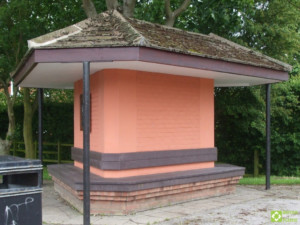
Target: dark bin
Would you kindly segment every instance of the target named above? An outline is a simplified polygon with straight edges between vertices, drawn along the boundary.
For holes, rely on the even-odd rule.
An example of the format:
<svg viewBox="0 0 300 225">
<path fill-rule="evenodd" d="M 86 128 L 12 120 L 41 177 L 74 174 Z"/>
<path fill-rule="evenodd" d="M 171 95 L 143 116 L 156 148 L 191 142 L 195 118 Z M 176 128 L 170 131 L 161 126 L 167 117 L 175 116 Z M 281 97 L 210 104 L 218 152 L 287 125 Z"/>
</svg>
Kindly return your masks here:
<svg viewBox="0 0 300 225">
<path fill-rule="evenodd" d="M 42 223 L 41 192 L 42 194 L 41 181 L 42 166 L 40 160 L 31 160 L 10 156 L 0 156 L 0 225 L 41 225 Z"/>
</svg>

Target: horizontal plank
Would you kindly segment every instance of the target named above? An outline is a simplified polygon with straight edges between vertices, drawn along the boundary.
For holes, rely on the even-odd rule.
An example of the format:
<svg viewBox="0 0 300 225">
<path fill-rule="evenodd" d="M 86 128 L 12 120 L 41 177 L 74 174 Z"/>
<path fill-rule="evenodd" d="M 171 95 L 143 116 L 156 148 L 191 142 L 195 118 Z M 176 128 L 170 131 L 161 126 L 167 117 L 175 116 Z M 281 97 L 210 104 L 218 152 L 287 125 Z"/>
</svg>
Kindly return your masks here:
<svg viewBox="0 0 300 225">
<path fill-rule="evenodd" d="M 43 159 L 43 162 L 51 162 L 58 163 L 58 160 L 56 158 L 55 160 L 49 159 Z"/>
<path fill-rule="evenodd" d="M 178 165 L 183 164 L 205 162 L 211 162 L 217 160 L 217 148 L 201 148 L 199 149 L 190 149 L 172 150 L 150 151 L 144 152 L 122 153 L 116 153 L 112 154 L 108 153 L 102 153 L 90 150 L 90 154 L 91 160 L 90 165 L 96 168 L 104 170 L 120 170 L 142 168 L 162 166 Z M 83 162 L 83 156 L 82 154 L 83 150 L 78 148 L 72 148 L 72 159 L 79 162 Z"/>
<path fill-rule="evenodd" d="M 43 155 L 44 154 L 57 155 L 58 153 L 57 152 L 49 151 L 43 151 Z"/>
<path fill-rule="evenodd" d="M 62 163 L 73 163 L 75 161 L 71 160 L 61 160 Z"/>
</svg>

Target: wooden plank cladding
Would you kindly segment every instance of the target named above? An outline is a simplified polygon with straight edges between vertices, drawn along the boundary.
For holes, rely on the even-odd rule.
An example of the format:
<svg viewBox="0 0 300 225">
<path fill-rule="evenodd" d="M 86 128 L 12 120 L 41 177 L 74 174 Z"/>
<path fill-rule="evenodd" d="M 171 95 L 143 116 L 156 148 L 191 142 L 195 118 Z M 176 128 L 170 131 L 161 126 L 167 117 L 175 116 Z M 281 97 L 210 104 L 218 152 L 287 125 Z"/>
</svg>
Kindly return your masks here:
<svg viewBox="0 0 300 225">
<path fill-rule="evenodd" d="M 90 160 L 91 166 L 99 169 L 106 170 L 120 170 L 142 168 L 161 166 L 177 165 L 182 164 L 194 163 L 203 162 L 211 162 L 217 160 L 217 148 L 202 148 L 200 149 L 171 150 L 157 151 L 138 152 L 130 153 L 116 153 L 112 154 L 108 153 L 101 153 L 93 151 L 90 152 Z M 72 148 L 72 159 L 79 162 L 82 162 L 82 149 L 78 148 Z"/>
</svg>

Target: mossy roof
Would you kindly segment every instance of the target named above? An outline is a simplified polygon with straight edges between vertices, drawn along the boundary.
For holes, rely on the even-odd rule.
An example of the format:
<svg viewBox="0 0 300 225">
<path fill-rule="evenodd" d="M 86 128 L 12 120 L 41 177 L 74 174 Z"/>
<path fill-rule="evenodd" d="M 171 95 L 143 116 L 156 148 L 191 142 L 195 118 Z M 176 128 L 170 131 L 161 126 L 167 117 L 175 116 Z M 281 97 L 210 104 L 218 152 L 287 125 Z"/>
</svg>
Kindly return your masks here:
<svg viewBox="0 0 300 225">
<path fill-rule="evenodd" d="M 175 52 L 202 57 L 216 59 L 267 68 L 283 71 L 291 71 L 291 66 L 280 61 L 274 59 L 255 51 L 244 47 L 214 34 L 205 35 L 186 31 L 130 18 L 126 18 L 116 11 L 106 11 L 94 18 L 90 18 L 65 28 L 56 31 L 33 39 L 28 41 L 29 48 L 34 49 L 48 49 L 71 48 L 117 47 L 146 47 L 158 49 L 171 52 Z"/>
</svg>

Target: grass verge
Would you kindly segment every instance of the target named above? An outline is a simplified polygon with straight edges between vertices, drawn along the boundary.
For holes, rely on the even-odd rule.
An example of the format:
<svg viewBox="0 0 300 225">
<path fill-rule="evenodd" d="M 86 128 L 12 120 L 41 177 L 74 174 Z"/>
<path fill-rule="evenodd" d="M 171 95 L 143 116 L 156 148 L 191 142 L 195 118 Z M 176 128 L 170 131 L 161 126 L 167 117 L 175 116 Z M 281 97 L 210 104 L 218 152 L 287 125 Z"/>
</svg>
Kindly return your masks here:
<svg viewBox="0 0 300 225">
<path fill-rule="evenodd" d="M 271 176 L 271 184 L 287 185 L 291 185 L 300 184 L 300 177 L 287 177 L 275 176 Z M 240 180 L 239 184 L 244 185 L 265 185 L 265 176 L 254 177 L 247 175 L 246 175 Z"/>
<path fill-rule="evenodd" d="M 48 172 L 47 167 L 43 167 L 43 179 L 46 180 L 51 180 L 51 177 Z"/>
</svg>

